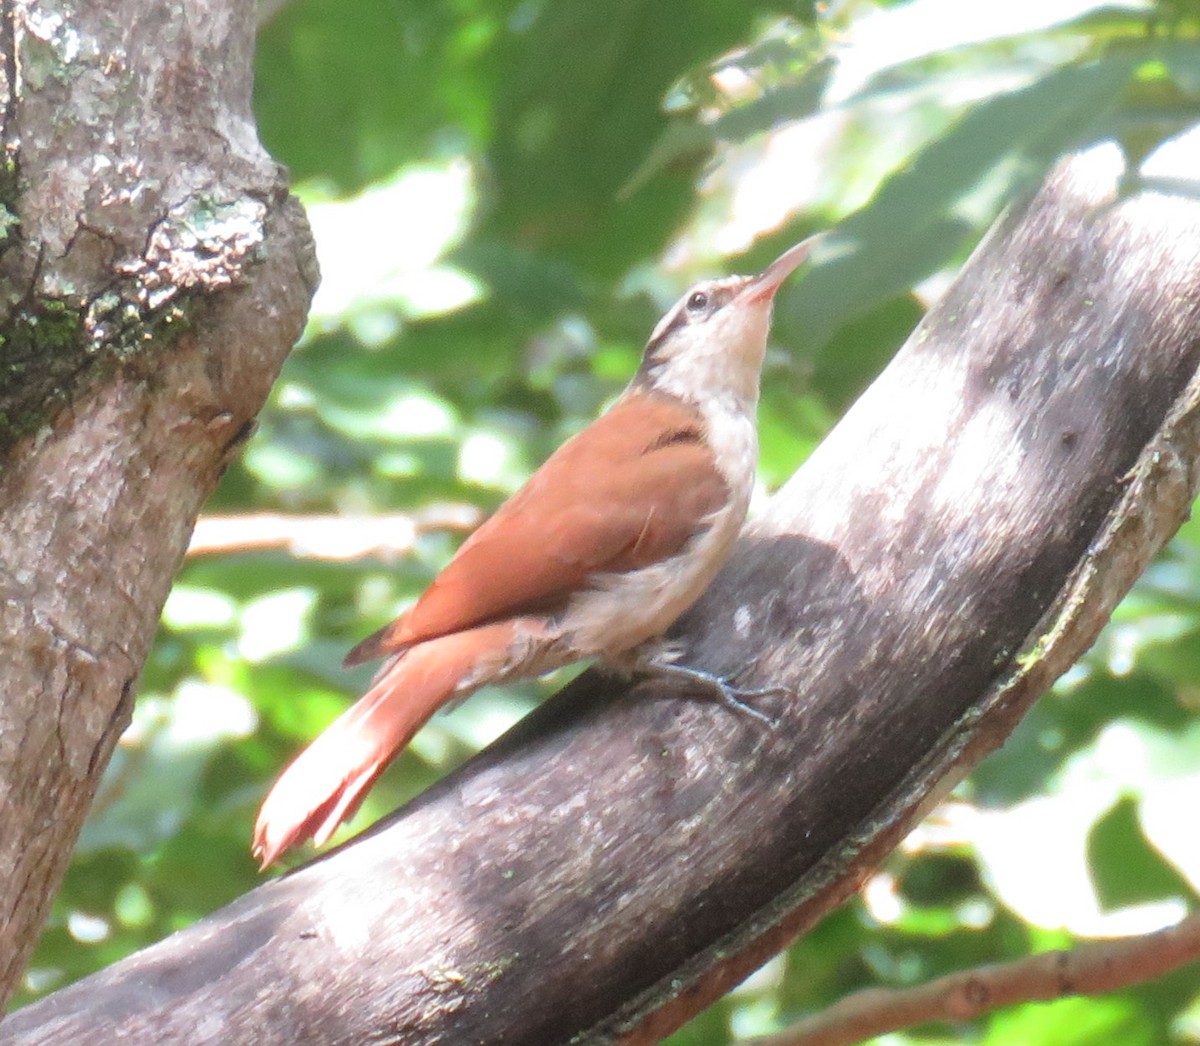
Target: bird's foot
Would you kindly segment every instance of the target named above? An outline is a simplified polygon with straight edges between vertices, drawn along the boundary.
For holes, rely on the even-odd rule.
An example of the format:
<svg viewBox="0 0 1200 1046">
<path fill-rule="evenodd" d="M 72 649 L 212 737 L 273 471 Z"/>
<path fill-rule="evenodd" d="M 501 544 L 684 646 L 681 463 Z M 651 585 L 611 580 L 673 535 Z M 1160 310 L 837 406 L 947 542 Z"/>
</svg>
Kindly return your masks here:
<svg viewBox="0 0 1200 1046">
<path fill-rule="evenodd" d="M 720 675 L 681 664 L 673 660 L 656 659 L 645 664 L 640 673 L 652 677 L 677 680 L 703 687 L 725 706 L 737 712 L 747 715 L 770 728 L 778 727 L 778 720 L 750 703 L 753 699 L 770 695 L 791 695 L 792 691 L 785 686 L 777 685 L 755 688 L 736 687 Z"/>
</svg>

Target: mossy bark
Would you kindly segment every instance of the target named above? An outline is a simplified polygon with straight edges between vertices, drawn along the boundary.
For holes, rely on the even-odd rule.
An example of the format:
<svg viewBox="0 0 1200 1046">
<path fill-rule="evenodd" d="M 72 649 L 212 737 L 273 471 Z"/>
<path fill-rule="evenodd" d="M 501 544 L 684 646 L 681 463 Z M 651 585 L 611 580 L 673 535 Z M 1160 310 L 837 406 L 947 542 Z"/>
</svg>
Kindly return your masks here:
<svg viewBox="0 0 1200 1046">
<path fill-rule="evenodd" d="M 258 145 L 250 108 L 255 6 L 235 0 L 109 0 L 5 0 L 0 5 L 0 123 L 4 167 L 0 186 L 0 912 L 0 1000 L 8 996 L 36 939 L 101 773 L 128 718 L 139 673 L 199 507 L 252 423 L 292 342 L 301 331 L 316 276 L 308 227 L 277 166 Z"/>
</svg>

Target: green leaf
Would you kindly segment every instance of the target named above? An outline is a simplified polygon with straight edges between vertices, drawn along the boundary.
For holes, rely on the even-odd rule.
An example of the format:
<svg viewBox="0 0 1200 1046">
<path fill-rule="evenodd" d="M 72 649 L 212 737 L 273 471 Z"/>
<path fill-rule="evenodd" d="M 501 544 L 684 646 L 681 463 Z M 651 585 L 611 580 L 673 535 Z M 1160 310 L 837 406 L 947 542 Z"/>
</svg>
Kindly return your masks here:
<svg viewBox="0 0 1200 1046">
<path fill-rule="evenodd" d="M 956 213 L 957 204 L 996 170 L 1004 168 L 1008 185 L 1026 184 L 1060 154 L 1089 140 L 1118 101 L 1135 65 L 1130 59 L 1118 57 L 1058 70 L 1024 89 L 991 98 L 971 108 L 950 130 L 923 149 L 906 169 L 889 178 L 871 204 L 841 223 L 820 251 L 812 270 L 784 301 L 791 323 L 807 332 L 809 346 L 822 346 L 848 321 L 903 293 L 962 253 L 973 233 L 973 226 Z"/>
<path fill-rule="evenodd" d="M 1088 841 L 1088 856 L 1093 880 L 1101 906 L 1111 909 L 1170 898 L 1187 898 L 1192 892 L 1188 883 L 1154 850 L 1147 843 L 1139 824 L 1136 801 L 1126 797 L 1093 825 Z"/>
<path fill-rule="evenodd" d="M 1029 1004 L 999 1013 L 990 1020 L 987 1035 L 982 1039 L 983 1046 L 1095 1046 L 1118 1043 L 1122 1046 L 1162 1046 L 1154 1023 L 1143 1015 L 1132 1001 L 1118 997 L 1088 999 L 1071 998 L 1049 1003 Z"/>
</svg>

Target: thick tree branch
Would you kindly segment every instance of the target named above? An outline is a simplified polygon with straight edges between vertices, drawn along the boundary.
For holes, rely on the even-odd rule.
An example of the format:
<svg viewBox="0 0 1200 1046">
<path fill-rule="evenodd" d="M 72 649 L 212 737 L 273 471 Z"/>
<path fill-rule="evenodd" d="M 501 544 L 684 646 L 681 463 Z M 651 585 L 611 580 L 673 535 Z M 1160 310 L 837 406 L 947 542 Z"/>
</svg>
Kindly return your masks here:
<svg viewBox="0 0 1200 1046">
<path fill-rule="evenodd" d="M 0 180 L 0 335 L 0 744 L 0 1000 L 8 995 L 38 934 L 111 748 L 128 720 L 136 681 L 199 506 L 241 441 L 302 324 L 316 277 L 311 244 L 300 207 L 288 198 L 281 172 L 257 143 L 250 107 L 254 20 L 250 5 L 225 0 L 163 5 L 134 0 L 8 0 L 3 9 L 5 167 Z"/>
<path fill-rule="evenodd" d="M 1007 214 L 901 353 L 743 538 L 730 565 L 677 630 L 691 662 L 746 683 L 785 682 L 795 694 L 761 702 L 781 723 L 772 731 L 712 703 L 587 673 L 485 752 L 350 846 L 257 890 L 186 931 L 10 1017 L 0 1041 L 44 1045 L 79 1042 L 99 1021 L 124 1043 L 485 1042 L 490 1044 L 655 1043 L 843 900 L 957 777 L 1001 741 L 1027 707 L 1092 641 L 1116 602 L 1189 510 L 1200 456 L 1200 206 L 1196 195 L 1117 194 L 1127 172 L 1112 145 L 1072 159 L 1031 202 Z M 1194 179 L 1194 149 L 1175 169 Z M 820 285 L 835 268 L 819 266 L 807 277 Z"/>
<path fill-rule="evenodd" d="M 993 1010 L 1020 1002 L 1053 1000 L 1069 996 L 1102 994 L 1157 978 L 1200 958 L 1200 915 L 1191 915 L 1174 926 L 1153 933 L 1122 939 L 1082 944 L 1073 949 L 1048 952 L 952 974 L 909 989 L 869 989 L 852 994 L 826 1010 L 778 1034 L 750 1040 L 745 1046 L 852 1046 L 888 1032 L 928 1022 L 963 1023 Z"/>
</svg>

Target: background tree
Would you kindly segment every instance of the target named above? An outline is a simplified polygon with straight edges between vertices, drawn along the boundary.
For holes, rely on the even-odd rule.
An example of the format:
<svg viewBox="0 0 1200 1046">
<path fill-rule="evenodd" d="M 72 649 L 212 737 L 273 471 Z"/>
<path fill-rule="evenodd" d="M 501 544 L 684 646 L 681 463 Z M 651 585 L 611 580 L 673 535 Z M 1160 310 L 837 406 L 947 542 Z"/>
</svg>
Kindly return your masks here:
<svg viewBox="0 0 1200 1046">
<path fill-rule="evenodd" d="M 0 8 L 0 349 L 0 621 L 0 944 L 0 998 L 7 1000 L 23 969 L 113 747 L 125 726 L 161 609 L 202 501 L 248 433 L 290 344 L 301 329 L 316 277 L 308 227 L 277 166 L 258 144 L 250 108 L 253 25 L 249 11 L 231 15 L 218 3 L 197 5 L 190 23 L 157 8 L 120 17 L 66 0 L 59 6 L 8 3 Z"/>
<path fill-rule="evenodd" d="M 629 375 L 652 319 L 683 282 L 718 268 L 750 269 L 779 243 L 833 224 L 845 249 L 782 301 L 761 419 L 765 483 L 782 481 L 895 348 L 1004 202 L 1066 148 L 1115 133 L 1133 156 L 1197 120 L 1197 23 L 1190 6 L 1041 5 L 1035 15 L 957 4 L 838 4 L 810 28 L 768 5 L 699 4 L 686 20 L 636 4 L 332 6 L 298 1 L 275 14 L 261 37 L 257 112 L 267 146 L 290 167 L 313 220 L 326 277 L 306 339 L 291 359 L 246 454 L 229 472 L 211 508 L 222 512 L 401 513 L 412 523 L 380 540 L 355 526 L 280 549 L 215 552 L 193 559 L 169 600 L 134 725 L 120 747 L 27 980 L 27 993 L 43 992 L 152 940 L 236 896 L 256 881 L 245 849 L 255 804 L 270 776 L 363 682 L 336 669 L 342 650 L 420 588 L 478 505 L 490 509 L 566 434 L 581 425 Z M 767 1030 L 862 983 L 913 984 L 940 973 L 1081 938 L 1160 926 L 1185 910 L 1199 875 L 1188 829 L 1190 718 L 1197 637 L 1195 535 L 1189 525 L 1124 606 L 1101 644 L 854 902 L 683 1033 L 677 1042 L 716 1043 Z M 990 1042 L 1190 1041 L 1196 978 L 1185 974 L 1097 1002 L 1073 1001 L 996 1016 L 978 1026 Z M 431 726 L 370 798 L 359 825 L 404 800 L 531 707 L 536 687 L 485 694 Z M 1026 854 L 1054 849 L 1031 882 Z M 738 258 L 760 236 L 772 242 Z"/>
</svg>

